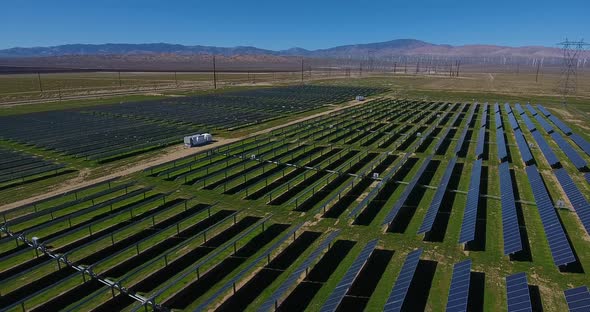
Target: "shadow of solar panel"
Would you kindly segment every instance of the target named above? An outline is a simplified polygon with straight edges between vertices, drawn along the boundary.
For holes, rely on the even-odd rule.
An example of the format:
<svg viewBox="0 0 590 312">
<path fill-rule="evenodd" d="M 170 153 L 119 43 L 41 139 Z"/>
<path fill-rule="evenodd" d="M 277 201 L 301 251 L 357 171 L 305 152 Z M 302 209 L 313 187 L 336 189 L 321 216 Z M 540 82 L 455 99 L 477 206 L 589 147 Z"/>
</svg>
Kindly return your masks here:
<svg viewBox="0 0 590 312">
<path fill-rule="evenodd" d="M 449 182 L 454 168 L 456 163 L 457 157 L 453 157 L 447 166 L 440 183 L 434 196 L 430 206 L 417 233 L 418 234 L 425 233 L 431 231 L 433 224 L 435 220 L 446 191 Z"/>
<path fill-rule="evenodd" d="M 577 134 L 576 133 L 572 133 L 570 136 L 570 137 L 586 154 L 590 156 L 590 142 L 587 141 Z"/>
<path fill-rule="evenodd" d="M 519 312 L 532 311 L 532 307 L 526 274 L 524 273 L 518 273 L 506 277 L 507 303 L 508 312 Z"/>
<path fill-rule="evenodd" d="M 527 164 L 533 160 L 533 157 L 531 153 L 528 145 L 520 129 L 516 129 L 514 133 L 515 137 L 522 159 L 525 164 Z"/>
<path fill-rule="evenodd" d="M 393 288 L 383 309 L 386 312 L 392 312 L 401 311 L 404 302 L 419 262 L 422 249 L 420 248 L 409 253 L 403 265 Z"/>
<path fill-rule="evenodd" d="M 580 287 L 569 289 L 564 291 L 565 298 L 570 312 L 585 312 L 590 311 L 590 293 L 587 286 L 580 286 Z"/>
<path fill-rule="evenodd" d="M 446 308 L 446 312 L 456 312 L 467 311 L 468 304 L 470 281 L 472 260 L 465 260 L 454 265 L 450 288 Z"/>
<path fill-rule="evenodd" d="M 498 157 L 499 161 L 502 161 L 508 157 L 507 152 L 506 144 L 504 136 L 504 132 L 503 128 L 497 128 L 496 131 L 496 140 Z"/>
<path fill-rule="evenodd" d="M 472 170 L 469 188 L 467 198 L 466 207 L 464 211 L 459 240 L 459 243 L 466 243 L 474 240 L 477 214 L 479 200 L 481 175 L 482 164 L 482 160 L 478 158 L 474 163 Z"/>
<path fill-rule="evenodd" d="M 537 107 L 542 114 L 547 117 L 550 116 L 551 116 L 551 114 L 547 109 L 542 106 L 543 105 L 538 104 Z"/>
<path fill-rule="evenodd" d="M 395 203 L 383 221 L 382 225 L 387 225 L 391 224 L 397 215 L 399 211 L 415 187 L 418 181 L 429 164 L 433 156 L 429 156 L 424 159 L 422 166 L 419 169 L 414 175 L 414 177 L 411 182 L 407 185 L 402 194 Z"/>
<path fill-rule="evenodd" d="M 289 290 L 297 281 L 301 276 L 312 264 L 338 235 L 340 231 L 339 230 L 329 234 L 327 238 L 316 248 L 312 254 L 305 259 L 305 260 L 279 287 L 260 307 L 257 311 L 270 311 L 274 307 L 278 306 L 277 302 L 278 303 L 282 296 L 286 294 Z"/>
<path fill-rule="evenodd" d="M 587 162 L 579 155 L 577 151 L 574 150 L 570 144 L 566 142 L 564 138 L 556 132 L 554 132 L 550 135 L 560 148 L 566 155 L 575 167 L 579 170 L 587 166 Z"/>
<path fill-rule="evenodd" d="M 590 204 L 576 185 L 567 172 L 563 167 L 558 169 L 554 169 L 554 173 L 566 195 L 574 208 L 577 214 L 587 233 L 590 234 Z"/>
<path fill-rule="evenodd" d="M 342 300 L 350 288 L 354 281 L 372 253 L 378 243 L 378 239 L 374 239 L 366 244 L 351 266 L 345 274 L 322 307 L 320 311 L 323 312 L 336 311 Z"/>
<path fill-rule="evenodd" d="M 559 220 L 555 209 L 544 184 L 541 176 L 538 171 L 536 166 L 533 165 L 526 168 L 527 175 L 541 219 L 546 236 L 552 255 L 555 265 L 560 266 L 575 262 L 576 260 L 563 228 Z"/>
<path fill-rule="evenodd" d="M 539 131 L 534 131 L 533 130 L 532 135 L 545 158 L 550 165 L 551 166 L 555 166 L 558 162 L 559 164 L 559 160 L 545 139 L 541 134 Z"/>
<path fill-rule="evenodd" d="M 507 255 L 521 251 L 523 249 L 515 203 L 515 199 L 513 191 L 509 165 L 506 161 L 499 166 L 500 187 L 501 195 L 502 223 L 503 227 L 504 249 L 504 254 Z"/>
<path fill-rule="evenodd" d="M 572 132 L 571 128 L 569 127 L 559 119 L 556 117 L 552 115 L 548 117 L 561 131 L 567 135 L 570 135 Z"/>
</svg>

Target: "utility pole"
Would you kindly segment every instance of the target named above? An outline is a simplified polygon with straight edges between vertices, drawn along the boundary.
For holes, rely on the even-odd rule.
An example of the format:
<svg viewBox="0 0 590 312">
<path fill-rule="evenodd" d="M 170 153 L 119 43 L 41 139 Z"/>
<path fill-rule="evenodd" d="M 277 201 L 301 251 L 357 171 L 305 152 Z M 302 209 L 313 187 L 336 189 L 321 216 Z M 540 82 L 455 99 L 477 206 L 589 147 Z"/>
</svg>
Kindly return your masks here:
<svg viewBox="0 0 590 312">
<path fill-rule="evenodd" d="M 39 72 L 37 72 L 38 80 L 39 89 L 42 93 L 43 92 L 42 81 L 41 82 L 41 77 Z"/>
<path fill-rule="evenodd" d="M 394 76 L 396 72 L 397 62 L 394 62 L 394 67 L 393 72 Z"/>
<path fill-rule="evenodd" d="M 118 71 L 118 77 L 119 87 L 122 87 L 121 77 L 121 73 L 122 72 Z"/>
<path fill-rule="evenodd" d="M 301 62 L 301 82 L 303 85 L 304 77 L 304 61 L 302 57 Z"/>
<path fill-rule="evenodd" d="M 362 61 L 360 61 L 359 66 L 359 77 L 362 77 L 362 68 L 363 70 L 362 65 Z"/>
<path fill-rule="evenodd" d="M 213 57 L 213 71 L 214 85 L 214 89 L 217 89 L 217 82 L 216 65 L 216 58 L 214 54 Z"/>
<path fill-rule="evenodd" d="M 177 72 L 174 72 L 174 78 L 176 87 L 177 89 L 179 85 L 178 84 L 177 76 Z"/>
<path fill-rule="evenodd" d="M 459 72 L 461 61 L 462 60 L 458 60 L 457 62 L 456 69 L 456 77 L 459 77 Z"/>
<path fill-rule="evenodd" d="M 538 78 L 540 69 L 540 66 L 541 62 L 539 61 L 537 61 L 537 63 L 536 76 L 535 81 L 538 82 Z"/>
<path fill-rule="evenodd" d="M 580 55 L 589 44 L 585 43 L 583 40 L 577 41 L 570 41 L 566 38 L 564 42 L 558 44 L 562 46 L 563 52 L 563 59 L 562 72 L 560 82 L 560 87 L 563 99 L 563 104 L 566 105 L 567 96 L 576 92 L 577 84 L 577 72 L 578 62 Z"/>
</svg>

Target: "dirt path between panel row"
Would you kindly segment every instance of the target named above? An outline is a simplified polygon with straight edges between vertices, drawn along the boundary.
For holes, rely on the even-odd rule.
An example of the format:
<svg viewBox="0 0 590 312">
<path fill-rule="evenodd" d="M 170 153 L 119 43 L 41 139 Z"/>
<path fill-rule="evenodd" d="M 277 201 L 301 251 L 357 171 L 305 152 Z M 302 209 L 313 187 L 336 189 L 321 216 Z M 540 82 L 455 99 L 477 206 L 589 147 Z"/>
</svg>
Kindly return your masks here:
<svg viewBox="0 0 590 312">
<path fill-rule="evenodd" d="M 67 192 L 111 179 L 125 176 L 142 171 L 151 167 L 155 166 L 191 155 L 254 136 L 263 134 L 304 121 L 332 113 L 349 108 L 364 104 L 366 102 L 351 101 L 344 105 L 336 107 L 332 109 L 285 123 L 281 125 L 264 129 L 241 137 L 228 139 L 226 138 L 217 138 L 214 143 L 199 147 L 189 148 L 182 146 L 174 146 L 163 150 L 163 154 L 155 157 L 155 158 L 142 161 L 138 164 L 127 167 L 119 168 L 116 172 L 86 181 L 86 177 L 90 174 L 88 170 L 81 170 L 79 176 L 68 180 L 61 183 L 49 191 L 38 195 L 32 196 L 23 200 L 0 206 L 0 211 L 3 211 L 30 204 L 37 201 L 41 200 Z"/>
</svg>

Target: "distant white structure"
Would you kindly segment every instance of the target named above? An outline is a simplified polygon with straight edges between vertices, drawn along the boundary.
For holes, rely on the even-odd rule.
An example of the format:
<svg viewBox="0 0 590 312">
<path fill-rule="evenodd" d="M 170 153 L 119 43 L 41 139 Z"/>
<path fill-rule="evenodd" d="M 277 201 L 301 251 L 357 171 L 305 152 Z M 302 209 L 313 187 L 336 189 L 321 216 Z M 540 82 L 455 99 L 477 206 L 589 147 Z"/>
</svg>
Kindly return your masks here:
<svg viewBox="0 0 590 312">
<path fill-rule="evenodd" d="M 360 95 L 359 95 L 354 98 L 358 101 L 364 101 L 365 99 L 365 97 Z"/>
<path fill-rule="evenodd" d="M 208 133 L 204 133 L 202 134 L 198 134 L 184 137 L 184 145 L 187 147 L 192 147 L 202 145 L 212 141 L 213 139 L 212 135 Z"/>
</svg>

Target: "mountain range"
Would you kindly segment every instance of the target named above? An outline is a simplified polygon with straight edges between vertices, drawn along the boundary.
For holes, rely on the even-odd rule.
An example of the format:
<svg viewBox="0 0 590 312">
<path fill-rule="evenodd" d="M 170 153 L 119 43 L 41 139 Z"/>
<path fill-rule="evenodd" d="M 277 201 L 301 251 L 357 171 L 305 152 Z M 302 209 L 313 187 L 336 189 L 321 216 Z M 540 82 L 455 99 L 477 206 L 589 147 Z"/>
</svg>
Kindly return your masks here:
<svg viewBox="0 0 590 312">
<path fill-rule="evenodd" d="M 18 47 L 0 50 L 0 58 L 15 58 L 110 55 L 156 55 L 163 54 L 183 56 L 198 55 L 245 56 L 256 56 L 260 55 L 277 56 L 292 56 L 318 58 L 349 58 L 353 59 L 374 58 L 388 58 L 396 56 L 425 56 L 448 57 L 505 57 L 540 58 L 556 58 L 561 57 L 561 49 L 539 46 L 532 46 L 514 47 L 491 45 L 469 45 L 455 46 L 444 44 L 435 44 L 413 39 L 397 39 L 389 41 L 373 43 L 344 45 L 325 49 L 309 50 L 301 48 L 293 48 L 285 50 L 271 50 L 248 46 L 222 47 L 195 45 L 186 45 L 162 43 L 130 44 L 109 43 L 105 44 L 71 44 L 48 47 L 40 47 L 22 48 Z"/>
</svg>

